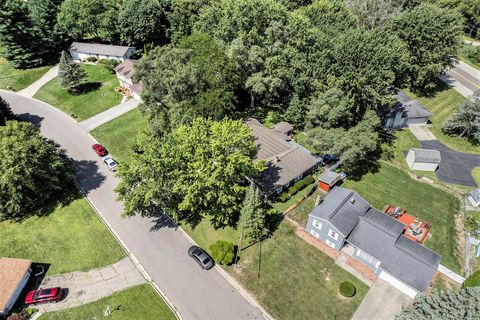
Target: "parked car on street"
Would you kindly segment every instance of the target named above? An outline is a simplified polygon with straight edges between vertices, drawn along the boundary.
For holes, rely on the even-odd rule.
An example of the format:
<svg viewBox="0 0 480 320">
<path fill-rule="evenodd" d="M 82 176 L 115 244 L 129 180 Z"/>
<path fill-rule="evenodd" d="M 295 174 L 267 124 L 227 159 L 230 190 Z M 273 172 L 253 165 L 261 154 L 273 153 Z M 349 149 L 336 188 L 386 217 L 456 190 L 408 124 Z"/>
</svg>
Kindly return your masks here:
<svg viewBox="0 0 480 320">
<path fill-rule="evenodd" d="M 102 157 L 107 155 L 108 154 L 107 150 L 101 145 L 99 144 L 96 144 L 92 145 L 92 148 L 98 156 Z"/>
<path fill-rule="evenodd" d="M 30 291 L 27 295 L 25 299 L 25 303 L 28 305 L 51 302 L 57 302 L 61 300 L 62 298 L 62 292 L 63 292 L 62 288 L 58 287 L 53 287 L 55 288 L 49 288 Z"/>
<path fill-rule="evenodd" d="M 104 162 L 107 166 L 110 171 L 116 171 L 117 164 L 115 160 L 114 159 L 110 157 L 106 157 L 104 160 Z"/>
<path fill-rule="evenodd" d="M 194 259 L 203 269 L 208 270 L 212 268 L 215 264 L 215 263 L 212 257 L 203 249 L 197 246 L 193 246 L 188 249 L 188 255 Z"/>
</svg>

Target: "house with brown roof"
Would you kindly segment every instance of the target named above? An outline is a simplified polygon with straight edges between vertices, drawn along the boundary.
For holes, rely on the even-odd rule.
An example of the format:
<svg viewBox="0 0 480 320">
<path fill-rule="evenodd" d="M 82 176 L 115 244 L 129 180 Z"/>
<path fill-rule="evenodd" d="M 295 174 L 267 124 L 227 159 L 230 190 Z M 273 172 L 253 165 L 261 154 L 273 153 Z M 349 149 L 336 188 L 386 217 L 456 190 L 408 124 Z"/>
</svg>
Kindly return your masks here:
<svg viewBox="0 0 480 320">
<path fill-rule="evenodd" d="M 0 316 L 6 316 L 9 312 L 20 295 L 30 276 L 32 260 L 0 257 Z"/>
<path fill-rule="evenodd" d="M 134 99 L 141 101 L 141 97 L 142 85 L 140 82 L 135 83 L 133 80 L 134 72 L 134 66 L 137 60 L 125 60 L 113 69 L 114 70 L 119 81 L 120 86 L 127 90 L 129 95 L 133 96 Z"/>
<path fill-rule="evenodd" d="M 265 161 L 267 167 L 255 181 L 264 196 L 269 198 L 274 197 L 282 192 L 291 185 L 314 171 L 321 162 L 321 158 L 314 155 L 309 151 L 297 143 L 286 133 L 291 132 L 293 128 L 289 124 L 285 122 L 277 124 L 271 129 L 264 127 L 257 119 L 249 119 L 245 122 L 252 130 L 252 135 L 255 139 L 255 143 L 259 148 L 256 159 Z"/>
</svg>

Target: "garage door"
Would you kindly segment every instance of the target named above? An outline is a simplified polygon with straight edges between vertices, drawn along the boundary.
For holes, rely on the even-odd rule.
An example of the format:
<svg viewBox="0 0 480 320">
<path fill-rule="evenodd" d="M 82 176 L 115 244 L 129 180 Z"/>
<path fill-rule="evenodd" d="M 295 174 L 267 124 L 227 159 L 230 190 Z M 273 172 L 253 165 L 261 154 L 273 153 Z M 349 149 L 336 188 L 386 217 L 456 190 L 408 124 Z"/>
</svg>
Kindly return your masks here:
<svg viewBox="0 0 480 320">
<path fill-rule="evenodd" d="M 378 277 L 384 280 L 391 285 L 410 297 L 413 298 L 417 295 L 418 292 L 389 274 L 386 272 L 382 270 L 379 275 Z"/>
</svg>

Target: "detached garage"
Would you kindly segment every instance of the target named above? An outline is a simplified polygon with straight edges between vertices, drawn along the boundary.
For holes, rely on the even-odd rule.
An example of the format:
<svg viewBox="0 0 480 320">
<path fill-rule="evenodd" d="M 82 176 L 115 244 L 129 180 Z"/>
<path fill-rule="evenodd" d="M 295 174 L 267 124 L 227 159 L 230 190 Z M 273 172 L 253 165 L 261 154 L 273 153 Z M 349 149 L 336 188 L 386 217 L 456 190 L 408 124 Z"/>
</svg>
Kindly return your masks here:
<svg viewBox="0 0 480 320">
<path fill-rule="evenodd" d="M 441 161 L 441 155 L 438 150 L 428 149 L 423 149 L 411 148 L 408 152 L 406 159 L 408 165 L 410 169 L 414 170 L 427 171 L 436 171 Z"/>
<path fill-rule="evenodd" d="M 0 317 L 8 315 L 11 309 L 20 295 L 30 276 L 32 261 L 23 259 L 8 258 L 0 257 Z"/>
</svg>

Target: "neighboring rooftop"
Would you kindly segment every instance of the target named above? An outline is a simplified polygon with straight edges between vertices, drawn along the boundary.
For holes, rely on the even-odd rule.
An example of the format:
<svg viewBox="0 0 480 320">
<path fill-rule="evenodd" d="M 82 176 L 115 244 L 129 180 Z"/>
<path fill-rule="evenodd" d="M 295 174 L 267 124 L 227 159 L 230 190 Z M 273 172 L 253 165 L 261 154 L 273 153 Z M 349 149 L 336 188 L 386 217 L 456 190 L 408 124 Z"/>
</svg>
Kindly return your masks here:
<svg viewBox="0 0 480 320">
<path fill-rule="evenodd" d="M 475 189 L 473 190 L 469 193 L 469 196 L 476 202 L 480 202 L 480 189 Z"/>
<path fill-rule="evenodd" d="M 255 159 L 266 161 L 267 168 L 256 181 L 259 188 L 265 195 L 269 195 L 278 188 L 285 185 L 315 166 L 321 159 L 311 154 L 311 152 L 296 143 L 289 137 L 285 134 L 265 127 L 256 119 L 249 119 L 245 122 L 252 130 L 252 135 L 255 139 L 255 144 L 260 147 Z"/>
<path fill-rule="evenodd" d="M 273 126 L 272 129 L 278 132 L 285 133 L 283 134 L 287 134 L 292 131 L 293 131 L 293 126 L 287 122 L 284 122 L 282 121 Z"/>
<path fill-rule="evenodd" d="M 137 60 L 125 60 L 113 69 L 121 75 L 127 78 L 132 78 L 134 73 L 134 65 L 136 61 Z"/>
<path fill-rule="evenodd" d="M 421 118 L 428 117 L 432 116 L 432 113 L 425 108 L 419 101 L 415 100 L 411 100 L 403 104 L 408 118 Z"/>
<path fill-rule="evenodd" d="M 134 83 L 130 88 L 131 91 L 136 93 L 141 94 L 142 90 L 142 83 L 140 82 L 136 82 L 138 83 Z"/>
<path fill-rule="evenodd" d="M 122 57 L 131 48 L 136 49 L 131 47 L 101 44 L 95 43 L 73 42 L 69 48 L 69 50 L 74 50 L 80 52 L 95 54 L 113 56 L 117 56 Z"/>
<path fill-rule="evenodd" d="M 341 177 L 341 174 L 331 171 L 325 171 L 324 173 L 320 175 L 318 179 L 319 181 L 327 184 L 330 185 L 335 182 Z"/>
<path fill-rule="evenodd" d="M 8 258 L 0 257 L 0 311 L 4 310 L 11 297 L 19 285 L 25 274 L 31 266 L 32 261 L 24 259 Z"/>
<path fill-rule="evenodd" d="M 415 162 L 434 163 L 439 164 L 441 161 L 441 155 L 439 151 L 438 150 L 430 149 L 424 149 L 412 148 L 411 151 L 413 151 L 414 155 L 414 160 Z"/>
</svg>

